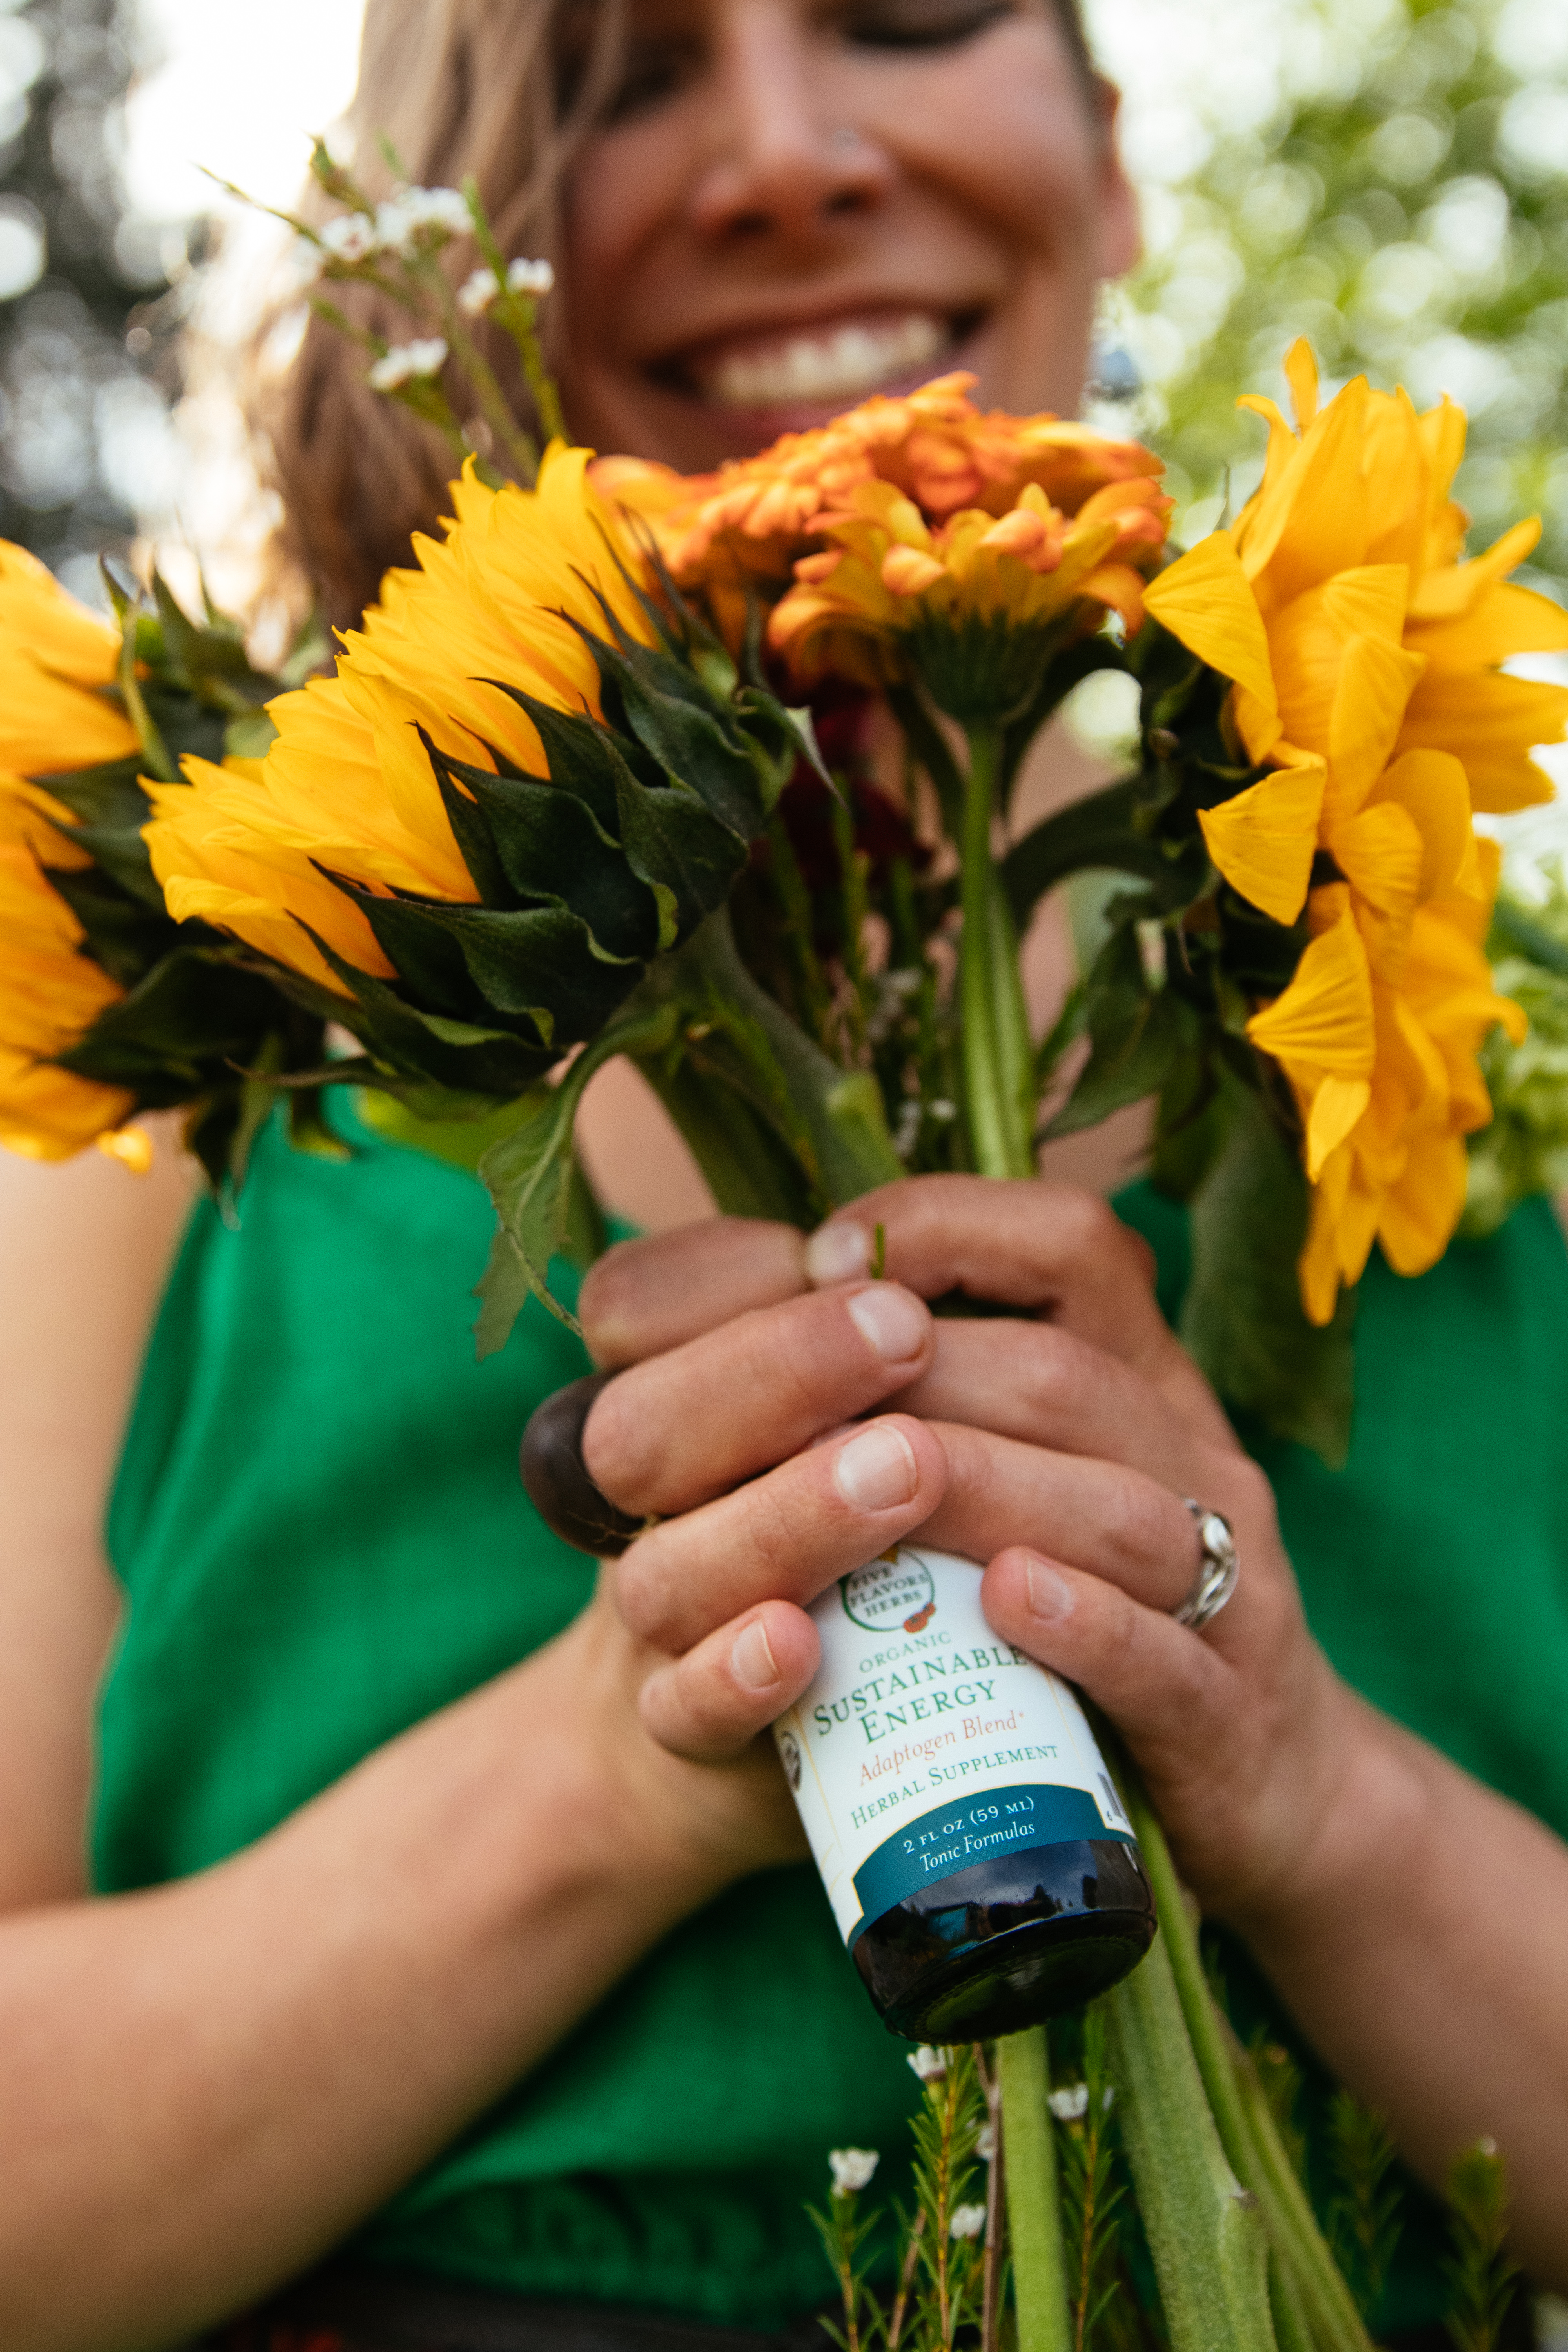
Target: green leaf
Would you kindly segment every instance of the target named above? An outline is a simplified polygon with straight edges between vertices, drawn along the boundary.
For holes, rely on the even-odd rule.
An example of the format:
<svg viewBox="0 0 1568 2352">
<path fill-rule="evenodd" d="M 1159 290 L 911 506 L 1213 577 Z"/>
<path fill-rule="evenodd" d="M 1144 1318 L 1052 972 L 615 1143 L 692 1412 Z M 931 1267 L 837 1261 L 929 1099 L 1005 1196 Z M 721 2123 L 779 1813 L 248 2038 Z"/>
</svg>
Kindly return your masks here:
<svg viewBox="0 0 1568 2352">
<path fill-rule="evenodd" d="M 584 630 L 584 635 L 606 686 L 616 688 L 630 730 L 674 782 L 696 793 L 710 813 L 740 840 L 749 842 L 763 830 L 766 820 L 756 770 L 733 725 L 723 726 L 712 709 L 692 698 L 700 690 L 695 678 L 677 664 L 641 647 L 629 656 Z"/>
<path fill-rule="evenodd" d="M 1134 821 L 1146 795 L 1144 779 L 1132 775 L 1050 815 L 1016 843 L 1002 862 L 1002 878 L 1021 930 L 1037 902 L 1047 891 L 1073 874 L 1093 869 L 1123 872 L 1160 886 L 1163 902 L 1174 888 L 1180 894 L 1170 903 L 1181 905 L 1202 885 L 1208 862 L 1199 842 L 1197 857 L 1186 853 L 1180 860 L 1154 834 L 1140 829 Z"/>
<path fill-rule="evenodd" d="M 1092 1043 L 1091 1053 L 1066 1104 L 1046 1128 L 1051 1139 L 1098 1125 L 1116 1110 L 1162 1090 L 1173 1066 L 1194 1047 L 1198 1033 L 1197 1017 L 1171 988 L 1151 992 L 1144 981 L 1134 926 L 1125 922 L 1114 930 L 1097 958 L 1085 987 L 1085 1020 Z"/>
<path fill-rule="evenodd" d="M 51 886 L 80 922 L 91 957 L 121 987 L 132 988 L 174 945 L 177 930 L 162 910 L 155 914 L 142 899 L 131 896 L 98 867 L 59 868 L 43 866 Z"/>
<path fill-rule="evenodd" d="M 1192 1276 L 1182 1313 L 1180 1337 L 1224 1399 L 1253 1414 L 1273 1433 L 1311 1447 L 1331 1468 L 1342 1468 L 1348 1454 L 1352 1414 L 1354 1292 L 1342 1291 L 1333 1321 L 1322 1328 L 1309 1323 L 1301 1305 L 1296 1263 L 1308 1229 L 1309 1191 L 1298 1152 L 1271 1118 L 1259 1095 L 1226 1074 L 1222 1083 L 1228 1108 L 1225 1144 L 1191 1204 Z"/>
<path fill-rule="evenodd" d="M 323 939 L 309 933 L 329 967 L 353 993 L 354 1005 L 337 1013 L 391 1075 L 498 1101 L 513 1099 L 540 1079 L 559 1056 L 552 1047 L 487 1025 L 446 1020 L 408 1004 L 394 986 L 347 963 Z"/>
<path fill-rule="evenodd" d="M 478 1292 L 482 1303 L 476 1339 L 481 1357 L 496 1351 L 505 1339 L 530 1289 L 568 1328 L 578 1329 L 574 1318 L 549 1294 L 549 1262 L 564 1249 L 570 1238 L 574 1125 L 583 1093 L 595 1070 L 621 1052 L 666 1050 L 675 1036 L 678 1015 L 668 1005 L 610 1027 L 572 1065 L 557 1087 L 536 1095 L 517 1125 L 484 1154 L 478 1170 L 493 1200 L 500 1226 Z"/>
<path fill-rule="evenodd" d="M 658 946 L 658 901 L 629 866 L 620 844 L 578 795 L 552 782 L 497 774 L 439 759 L 432 748 L 433 761 L 457 785 L 442 782 L 449 809 L 470 794 L 462 820 L 471 829 L 478 815 L 495 848 L 504 896 L 485 889 L 487 904 L 514 908 L 520 900 L 552 901 L 580 917 L 596 940 L 616 955 L 645 960 Z M 468 844 L 459 833 L 459 846 L 468 860 Z"/>
<path fill-rule="evenodd" d="M 658 941 L 661 950 L 689 935 L 724 899 L 745 865 L 745 847 L 691 795 L 670 789 L 654 790 L 644 787 L 626 771 L 618 786 L 618 819 L 626 858 L 632 869 L 657 894 L 662 893 L 669 909 L 669 933 Z"/>
<path fill-rule="evenodd" d="M 267 1038 L 297 1020 L 268 982 L 237 967 L 222 950 L 192 948 L 182 943 L 163 958 L 122 997 L 107 1007 L 76 1046 L 57 1057 L 61 1066 L 81 1076 L 135 1090 L 143 1108 L 161 1108 L 185 1101 L 216 1083 L 226 1082 L 231 1067 L 255 1066 Z M 319 1028 L 307 1027 L 301 1034 L 309 1048 L 319 1048 Z"/>
</svg>

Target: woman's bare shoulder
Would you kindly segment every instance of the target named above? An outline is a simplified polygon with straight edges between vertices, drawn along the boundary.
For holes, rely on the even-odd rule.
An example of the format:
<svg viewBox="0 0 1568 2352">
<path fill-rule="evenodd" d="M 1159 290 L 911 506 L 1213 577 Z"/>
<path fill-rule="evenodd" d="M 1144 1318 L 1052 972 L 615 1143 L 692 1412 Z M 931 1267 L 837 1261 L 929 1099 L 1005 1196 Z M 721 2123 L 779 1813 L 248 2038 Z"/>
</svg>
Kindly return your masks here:
<svg viewBox="0 0 1568 2352">
<path fill-rule="evenodd" d="M 85 1885 L 83 1834 L 90 1767 L 92 1704 L 117 1619 L 117 1599 L 101 1543 L 104 1510 L 148 1336 L 194 1193 L 175 1150 L 173 1123 L 159 1122 L 153 1171 L 140 1179 L 96 1152 L 62 1166 L 41 1167 L 0 1151 L 0 1785 L 9 1792 L 0 1817 L 0 1909 L 70 1895 Z"/>
</svg>

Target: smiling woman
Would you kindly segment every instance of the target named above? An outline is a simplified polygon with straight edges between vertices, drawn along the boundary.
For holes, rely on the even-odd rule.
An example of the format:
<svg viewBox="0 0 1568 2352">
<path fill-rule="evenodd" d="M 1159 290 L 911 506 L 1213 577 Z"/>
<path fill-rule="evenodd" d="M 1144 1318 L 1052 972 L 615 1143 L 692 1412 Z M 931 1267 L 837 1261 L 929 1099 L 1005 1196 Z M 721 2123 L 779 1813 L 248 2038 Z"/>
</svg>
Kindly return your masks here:
<svg viewBox="0 0 1568 2352">
<path fill-rule="evenodd" d="M 1017 410 L 1077 408 L 1098 284 L 1133 259 L 1137 223 L 1112 142 L 1115 94 L 1093 76 L 1070 0 L 611 0 L 498 8 L 463 0 L 433 10 L 388 0 L 370 9 L 355 122 L 365 151 L 385 132 L 414 180 L 436 184 L 472 169 L 508 249 L 548 254 L 563 289 L 552 320 L 568 418 L 578 439 L 697 470 L 754 449 L 779 432 L 819 424 L 867 391 L 907 389 L 955 366 L 977 373 L 986 399 Z M 353 349 L 317 321 L 268 415 L 294 554 L 345 620 L 370 601 L 381 572 L 442 509 L 443 454 L 406 415 L 366 394 Z"/>
</svg>

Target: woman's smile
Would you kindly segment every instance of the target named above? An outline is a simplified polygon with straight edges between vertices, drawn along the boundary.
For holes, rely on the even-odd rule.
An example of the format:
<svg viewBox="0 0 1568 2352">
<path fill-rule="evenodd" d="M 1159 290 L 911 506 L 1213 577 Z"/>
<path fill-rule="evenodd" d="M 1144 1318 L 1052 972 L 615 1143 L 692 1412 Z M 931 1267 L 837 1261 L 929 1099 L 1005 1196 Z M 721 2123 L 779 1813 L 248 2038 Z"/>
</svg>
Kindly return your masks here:
<svg viewBox="0 0 1568 2352">
<path fill-rule="evenodd" d="M 596 446 L 640 451 L 696 470 L 818 423 L 871 392 L 900 392 L 960 366 L 979 376 L 982 398 L 1019 409 L 1076 408 L 1099 281 L 1131 262 L 1137 243 L 1132 205 L 1108 135 L 1115 99 L 1084 72 L 1047 0 L 856 0 L 825 10 L 816 0 L 634 0 L 622 76 L 607 118 L 577 155 L 567 190 L 563 377 L 574 430 Z"/>
</svg>

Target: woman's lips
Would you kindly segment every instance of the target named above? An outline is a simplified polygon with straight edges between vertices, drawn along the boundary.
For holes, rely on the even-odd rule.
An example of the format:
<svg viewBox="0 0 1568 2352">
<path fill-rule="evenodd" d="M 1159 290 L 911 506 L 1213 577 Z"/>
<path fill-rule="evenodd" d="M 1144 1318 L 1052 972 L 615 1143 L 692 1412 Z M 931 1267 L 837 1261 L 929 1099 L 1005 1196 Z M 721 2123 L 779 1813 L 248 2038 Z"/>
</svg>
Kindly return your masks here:
<svg viewBox="0 0 1568 2352">
<path fill-rule="evenodd" d="M 706 404 L 738 415 L 847 404 L 900 380 L 930 376 L 947 362 L 954 339 L 953 320 L 932 310 L 911 309 L 863 314 L 803 327 L 730 338 L 682 358 L 678 373 Z"/>
</svg>

